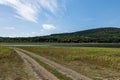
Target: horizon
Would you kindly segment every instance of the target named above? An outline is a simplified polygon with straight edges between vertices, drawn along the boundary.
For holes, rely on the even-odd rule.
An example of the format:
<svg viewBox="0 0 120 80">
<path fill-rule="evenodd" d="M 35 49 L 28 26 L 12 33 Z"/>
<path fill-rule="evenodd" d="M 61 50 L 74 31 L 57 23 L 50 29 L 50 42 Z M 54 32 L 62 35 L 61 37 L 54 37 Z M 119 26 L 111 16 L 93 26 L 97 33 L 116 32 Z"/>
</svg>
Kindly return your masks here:
<svg viewBox="0 0 120 80">
<path fill-rule="evenodd" d="M 106 27 L 111 26 L 115 27 L 120 28 L 120 22 L 119 24 L 120 19 L 120 15 L 119 7 L 120 7 L 119 3 L 120 1 L 118 0 L 115 1 L 111 0 L 103 0 L 99 1 L 93 0 L 83 0 L 85 1 L 77 0 L 76 1 L 70 0 L 60 0 L 62 1 L 56 0 L 51 0 L 53 1 L 47 0 L 26 0 L 28 1 L 20 0 L 10 0 L 12 1 L 6 0 L 0 0 L 0 37 L 29 37 L 42 36 L 59 33 L 67 33 L 79 31 L 87 30 L 91 29 L 102 28 Z"/>
<path fill-rule="evenodd" d="M 71 33 L 80 32 L 80 31 L 72 31 L 74 32 L 69 32 L 63 33 L 65 32 L 61 33 L 55 33 L 46 35 L 38 36 L 29 36 L 23 37 L 25 36 L 21 37 L 2 37 L 4 38 L 25 38 L 32 37 L 30 38 L 36 37 L 40 37 L 44 36 L 42 37 L 47 36 L 53 35 L 56 34 L 54 35 L 59 34 L 64 34 L 69 33 L 67 34 Z M 112 28 L 120 29 L 119 27 L 101 27 L 99 28 L 94 28 L 83 30 L 82 29 L 81 32 L 84 31 L 97 29 L 104 29 L 107 28 L 105 29 L 109 28 L 107 29 Z M 3 36 L 0 36 L 1 37 Z"/>
</svg>

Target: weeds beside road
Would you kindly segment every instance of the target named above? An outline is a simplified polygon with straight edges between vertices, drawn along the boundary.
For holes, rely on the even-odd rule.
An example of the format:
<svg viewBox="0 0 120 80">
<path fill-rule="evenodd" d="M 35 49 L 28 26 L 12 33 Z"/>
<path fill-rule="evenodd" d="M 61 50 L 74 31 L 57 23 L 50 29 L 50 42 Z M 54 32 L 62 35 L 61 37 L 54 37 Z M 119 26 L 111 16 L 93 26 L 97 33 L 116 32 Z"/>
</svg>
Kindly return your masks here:
<svg viewBox="0 0 120 80">
<path fill-rule="evenodd" d="M 120 78 L 120 49 L 118 48 L 97 48 L 91 47 L 93 48 L 89 47 L 20 47 L 20 48 L 30 51 L 34 52 L 38 55 L 44 56 L 45 57 L 56 62 L 61 64 L 78 72 L 82 74 L 92 78 L 93 79 L 97 80 L 98 79 L 102 79 L 100 80 L 104 79 L 115 80 Z"/>
</svg>

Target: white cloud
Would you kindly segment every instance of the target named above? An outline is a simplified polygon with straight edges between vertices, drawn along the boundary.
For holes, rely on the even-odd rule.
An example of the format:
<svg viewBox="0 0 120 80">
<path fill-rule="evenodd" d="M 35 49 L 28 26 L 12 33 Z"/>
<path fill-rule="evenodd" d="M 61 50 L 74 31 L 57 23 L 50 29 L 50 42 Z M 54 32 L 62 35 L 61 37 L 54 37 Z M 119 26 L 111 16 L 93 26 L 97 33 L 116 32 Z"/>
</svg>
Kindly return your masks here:
<svg viewBox="0 0 120 80">
<path fill-rule="evenodd" d="M 37 32 L 31 32 L 31 34 L 37 34 Z"/>
<path fill-rule="evenodd" d="M 57 12 L 58 6 L 58 0 L 0 0 L 0 4 L 6 5 L 11 7 L 15 9 L 17 14 L 16 17 L 22 19 L 29 20 L 27 21 L 37 22 L 37 19 L 39 18 L 37 18 L 39 13 L 40 13 L 44 12 L 44 14 L 46 10 L 52 13 L 53 14 L 55 14 L 56 10 Z"/>
<path fill-rule="evenodd" d="M 48 30 L 53 30 L 57 28 L 53 25 L 49 24 L 44 24 L 42 25 L 43 29 Z"/>
<path fill-rule="evenodd" d="M 4 29 L 9 30 L 15 30 L 15 27 L 4 27 Z"/>
</svg>

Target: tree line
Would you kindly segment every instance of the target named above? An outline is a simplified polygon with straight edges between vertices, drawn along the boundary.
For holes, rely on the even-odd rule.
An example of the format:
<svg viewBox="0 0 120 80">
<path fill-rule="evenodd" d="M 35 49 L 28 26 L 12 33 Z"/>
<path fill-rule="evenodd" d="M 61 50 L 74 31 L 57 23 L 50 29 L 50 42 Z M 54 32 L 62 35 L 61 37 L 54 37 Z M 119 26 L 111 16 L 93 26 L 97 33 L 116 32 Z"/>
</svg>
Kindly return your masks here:
<svg viewBox="0 0 120 80">
<path fill-rule="evenodd" d="M 92 29 L 83 31 L 79 31 L 71 33 L 70 33 L 54 34 L 46 36 L 29 37 L 25 37 L 13 38 L 5 37 L 7 38 L 0 37 L 0 42 L 49 42 L 64 43 L 92 43 L 90 42 L 99 43 L 119 43 L 120 41 L 120 28 L 115 28 L 111 27 L 109 28 L 104 28 Z"/>
</svg>

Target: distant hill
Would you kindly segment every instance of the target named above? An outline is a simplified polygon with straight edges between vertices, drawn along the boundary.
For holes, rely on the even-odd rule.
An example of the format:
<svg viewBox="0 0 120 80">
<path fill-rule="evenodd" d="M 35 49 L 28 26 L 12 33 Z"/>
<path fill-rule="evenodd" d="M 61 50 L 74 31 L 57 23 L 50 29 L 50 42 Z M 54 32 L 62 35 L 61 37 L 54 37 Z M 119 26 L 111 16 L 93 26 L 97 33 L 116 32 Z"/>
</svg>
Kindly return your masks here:
<svg viewBox="0 0 120 80">
<path fill-rule="evenodd" d="M 71 43 L 75 43 L 88 42 L 86 43 L 93 42 L 108 43 L 116 42 L 120 42 L 120 28 L 109 27 L 107 28 L 100 28 L 87 30 L 74 32 L 70 33 L 54 34 L 53 34 L 46 36 L 31 37 L 23 38 L 0 38 L 0 42 L 58 42 Z"/>
<path fill-rule="evenodd" d="M 74 35 L 72 36 L 76 35 L 80 36 L 93 37 L 106 37 L 110 36 L 108 37 L 114 36 L 118 36 L 118 33 L 120 37 L 120 28 L 116 28 L 110 27 L 108 28 L 100 28 L 87 30 L 74 32 L 73 33 L 69 33 L 55 34 L 50 35 L 53 36 L 66 36 L 71 35 L 69 36 Z"/>
</svg>

